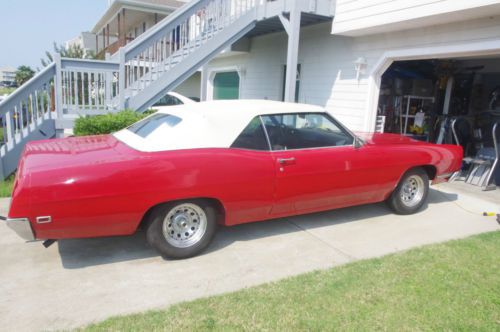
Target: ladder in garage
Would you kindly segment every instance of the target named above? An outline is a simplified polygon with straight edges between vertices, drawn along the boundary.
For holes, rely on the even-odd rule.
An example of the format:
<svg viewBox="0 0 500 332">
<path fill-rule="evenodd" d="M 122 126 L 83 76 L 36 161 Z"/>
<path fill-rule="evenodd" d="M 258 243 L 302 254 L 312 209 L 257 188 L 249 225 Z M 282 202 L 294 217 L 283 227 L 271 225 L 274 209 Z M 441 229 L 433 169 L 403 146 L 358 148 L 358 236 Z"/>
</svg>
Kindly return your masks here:
<svg viewBox="0 0 500 332">
<path fill-rule="evenodd" d="M 72 128 L 76 117 L 114 112 L 128 108 L 142 112 L 181 83 L 218 54 L 251 31 L 258 21 L 285 13 L 290 6 L 299 4 L 313 13 L 327 8 L 331 11 L 333 0 L 193 0 L 171 14 L 105 61 L 72 59 L 55 57 L 55 61 L 22 86 L 0 104 L 0 127 L 3 131 L 3 141 L 0 136 L 0 181 L 16 170 L 19 157 L 26 143 L 33 140 L 52 138 L 66 128 Z"/>
</svg>

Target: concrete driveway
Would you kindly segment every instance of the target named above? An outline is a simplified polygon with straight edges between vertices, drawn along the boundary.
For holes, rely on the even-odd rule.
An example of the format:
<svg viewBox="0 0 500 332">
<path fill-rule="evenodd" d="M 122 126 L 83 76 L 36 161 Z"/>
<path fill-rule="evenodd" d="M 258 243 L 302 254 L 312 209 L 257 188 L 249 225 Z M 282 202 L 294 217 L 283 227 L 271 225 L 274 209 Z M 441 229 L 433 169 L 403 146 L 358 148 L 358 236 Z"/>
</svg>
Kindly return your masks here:
<svg viewBox="0 0 500 332">
<path fill-rule="evenodd" d="M 10 331 L 67 329 L 80 326 L 116 315 L 143 311 L 149 309 L 165 307 L 173 303 L 230 291 L 318 269 L 324 269 L 356 260 L 383 255 L 413 247 L 500 229 L 495 217 L 482 217 L 482 211 L 500 212 L 500 190 L 485 194 L 462 184 L 445 184 L 431 189 L 429 203 L 420 213 L 410 216 L 393 215 L 383 203 L 221 229 L 207 252 L 199 257 L 180 261 L 165 261 L 148 247 L 142 233 L 129 237 L 62 241 L 45 250 L 40 243 L 24 243 L 1 222 L 0 226 L 0 330 Z M 5 214 L 8 200 L 0 200 L 0 214 Z"/>
</svg>

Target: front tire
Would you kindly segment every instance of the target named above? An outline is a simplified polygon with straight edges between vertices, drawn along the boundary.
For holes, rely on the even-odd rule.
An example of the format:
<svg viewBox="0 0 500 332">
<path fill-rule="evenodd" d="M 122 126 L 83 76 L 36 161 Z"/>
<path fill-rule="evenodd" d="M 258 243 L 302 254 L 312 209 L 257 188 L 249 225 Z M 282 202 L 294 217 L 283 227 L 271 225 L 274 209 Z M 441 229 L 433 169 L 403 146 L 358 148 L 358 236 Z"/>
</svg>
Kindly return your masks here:
<svg viewBox="0 0 500 332">
<path fill-rule="evenodd" d="M 214 236 L 217 225 L 215 208 L 203 201 L 199 200 L 185 201 L 162 205 L 154 209 L 149 217 L 146 233 L 147 242 L 160 253 L 163 257 L 177 259 L 187 258 L 195 256 L 205 249 L 209 244 Z"/>
<path fill-rule="evenodd" d="M 429 177 L 425 170 L 421 168 L 415 168 L 405 173 L 398 185 L 387 201 L 388 205 L 398 214 L 405 215 L 413 214 L 420 210 L 427 198 L 429 189 Z"/>
</svg>

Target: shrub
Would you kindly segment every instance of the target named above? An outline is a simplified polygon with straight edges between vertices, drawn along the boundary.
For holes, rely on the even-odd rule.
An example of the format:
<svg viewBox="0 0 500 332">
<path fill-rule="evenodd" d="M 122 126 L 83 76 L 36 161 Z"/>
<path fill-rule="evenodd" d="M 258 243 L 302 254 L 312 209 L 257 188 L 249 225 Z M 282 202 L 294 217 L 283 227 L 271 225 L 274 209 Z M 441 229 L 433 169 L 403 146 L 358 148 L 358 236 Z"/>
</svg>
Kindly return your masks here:
<svg viewBox="0 0 500 332">
<path fill-rule="evenodd" d="M 149 109 L 145 111 L 142 113 L 146 116 L 156 113 L 158 111 L 155 109 Z"/>
<path fill-rule="evenodd" d="M 74 131 L 74 135 L 77 136 L 96 135 L 107 134 L 121 130 L 138 121 L 145 117 L 147 115 L 130 110 L 125 110 L 117 113 L 112 113 L 103 115 L 80 117 L 75 122 Z"/>
</svg>

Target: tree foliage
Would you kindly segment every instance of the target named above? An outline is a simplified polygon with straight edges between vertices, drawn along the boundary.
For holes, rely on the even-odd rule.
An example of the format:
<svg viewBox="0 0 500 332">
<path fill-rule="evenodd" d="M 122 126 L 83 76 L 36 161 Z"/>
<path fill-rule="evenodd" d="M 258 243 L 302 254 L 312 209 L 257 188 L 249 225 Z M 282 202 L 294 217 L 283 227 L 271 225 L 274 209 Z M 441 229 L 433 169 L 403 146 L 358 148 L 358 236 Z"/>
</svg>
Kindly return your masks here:
<svg viewBox="0 0 500 332">
<path fill-rule="evenodd" d="M 35 75 L 35 71 L 29 66 L 21 65 L 23 66 L 19 66 L 16 72 L 15 77 L 16 82 L 19 87 L 30 79 Z"/>
<path fill-rule="evenodd" d="M 58 45 L 55 41 L 53 44 L 53 53 L 47 51 L 45 52 L 46 58 L 42 58 L 41 61 L 42 65 L 45 67 L 54 61 L 54 54 L 58 54 L 62 57 L 66 58 L 87 59 L 95 59 L 95 52 L 88 50 L 86 50 L 77 44 L 72 44 L 67 47 L 63 45 Z"/>
</svg>

